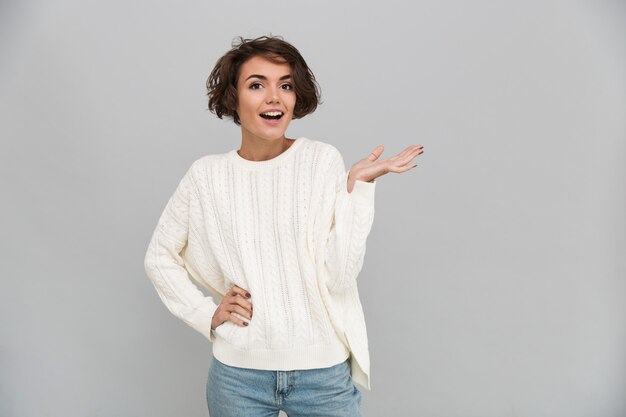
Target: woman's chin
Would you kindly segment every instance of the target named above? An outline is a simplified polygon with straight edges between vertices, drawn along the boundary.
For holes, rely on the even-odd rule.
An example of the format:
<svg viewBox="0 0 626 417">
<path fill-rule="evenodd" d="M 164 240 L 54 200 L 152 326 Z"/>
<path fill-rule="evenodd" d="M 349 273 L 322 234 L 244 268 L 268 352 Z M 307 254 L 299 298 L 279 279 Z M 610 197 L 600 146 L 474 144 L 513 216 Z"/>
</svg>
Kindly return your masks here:
<svg viewBox="0 0 626 417">
<path fill-rule="evenodd" d="M 281 125 L 277 126 L 263 126 L 259 128 L 254 129 L 250 129 L 242 128 L 243 131 L 253 136 L 260 138 L 269 140 L 273 140 L 283 138 L 286 132 L 288 125 Z"/>
</svg>

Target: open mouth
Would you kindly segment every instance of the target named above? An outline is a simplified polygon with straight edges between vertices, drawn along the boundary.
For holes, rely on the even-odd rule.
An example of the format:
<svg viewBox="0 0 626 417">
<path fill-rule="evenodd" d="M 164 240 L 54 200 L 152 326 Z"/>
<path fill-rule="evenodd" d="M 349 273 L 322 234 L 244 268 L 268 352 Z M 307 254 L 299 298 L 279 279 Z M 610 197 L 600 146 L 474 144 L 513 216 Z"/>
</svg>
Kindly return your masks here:
<svg viewBox="0 0 626 417">
<path fill-rule="evenodd" d="M 261 113 L 260 116 L 265 119 L 272 120 L 276 120 L 280 119 L 283 115 L 283 113 L 278 111 L 274 111 L 276 112 L 271 112 Z"/>
</svg>

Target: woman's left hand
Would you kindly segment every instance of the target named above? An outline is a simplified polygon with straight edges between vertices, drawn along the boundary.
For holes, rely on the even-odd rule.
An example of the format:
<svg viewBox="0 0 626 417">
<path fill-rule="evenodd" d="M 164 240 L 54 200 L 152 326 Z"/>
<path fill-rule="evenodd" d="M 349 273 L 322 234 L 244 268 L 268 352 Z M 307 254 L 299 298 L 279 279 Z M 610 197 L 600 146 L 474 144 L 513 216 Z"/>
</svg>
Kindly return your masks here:
<svg viewBox="0 0 626 417">
<path fill-rule="evenodd" d="M 348 192 L 351 192 L 356 180 L 367 182 L 371 182 L 376 178 L 390 172 L 399 173 L 407 171 L 416 166 L 412 161 L 415 157 L 423 153 L 423 145 L 411 145 L 393 157 L 378 160 L 384 150 L 384 146 L 378 145 L 367 157 L 360 160 L 351 167 L 348 177 Z"/>
</svg>

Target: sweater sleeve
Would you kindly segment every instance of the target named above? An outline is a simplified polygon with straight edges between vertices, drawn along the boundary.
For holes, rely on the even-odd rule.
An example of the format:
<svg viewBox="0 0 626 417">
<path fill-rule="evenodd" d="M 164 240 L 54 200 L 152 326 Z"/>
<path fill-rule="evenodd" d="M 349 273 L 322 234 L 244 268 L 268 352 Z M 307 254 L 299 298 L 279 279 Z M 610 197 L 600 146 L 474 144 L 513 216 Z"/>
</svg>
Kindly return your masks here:
<svg viewBox="0 0 626 417">
<path fill-rule="evenodd" d="M 181 254 L 188 244 L 191 194 L 197 192 L 192 177 L 192 165 L 181 180 L 162 213 L 150 240 L 144 262 L 144 268 L 159 296 L 170 312 L 210 340 L 214 341 L 214 335 L 211 329 L 211 321 L 217 306 L 213 299 L 204 295 L 191 280 L 185 267 L 185 263 Z"/>
<path fill-rule="evenodd" d="M 331 180 L 326 205 L 330 210 L 330 231 L 325 249 L 325 267 L 327 275 L 327 285 L 330 292 L 342 292 L 356 285 L 357 277 L 362 268 L 366 247 L 366 240 L 372 227 L 374 216 L 374 202 L 376 182 L 356 181 L 351 192 L 347 192 L 347 181 L 349 172 L 346 172 L 342 155 L 337 151 L 334 159 L 330 167 Z"/>
</svg>

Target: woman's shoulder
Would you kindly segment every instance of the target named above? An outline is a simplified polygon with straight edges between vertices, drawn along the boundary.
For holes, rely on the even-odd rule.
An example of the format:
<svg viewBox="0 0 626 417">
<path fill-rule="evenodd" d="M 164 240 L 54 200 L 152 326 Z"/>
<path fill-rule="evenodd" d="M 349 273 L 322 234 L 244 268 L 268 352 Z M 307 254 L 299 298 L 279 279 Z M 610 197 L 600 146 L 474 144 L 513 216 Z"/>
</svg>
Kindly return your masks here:
<svg viewBox="0 0 626 417">
<path fill-rule="evenodd" d="M 192 161 L 188 167 L 184 176 L 190 178 L 195 183 L 198 178 L 206 177 L 207 172 L 210 172 L 215 166 L 220 164 L 220 161 L 225 162 L 227 157 L 227 153 L 220 154 L 208 154 L 198 157 Z"/>
<path fill-rule="evenodd" d="M 312 150 L 321 157 L 330 161 L 341 158 L 341 154 L 336 146 L 328 142 L 317 139 L 314 139 L 306 137 L 301 137 L 298 139 L 303 139 Z"/>
<path fill-rule="evenodd" d="M 204 169 L 211 165 L 218 164 L 221 162 L 226 162 L 228 156 L 228 152 L 223 153 L 208 154 L 198 157 L 192 162 L 191 167 L 193 169 Z"/>
</svg>

